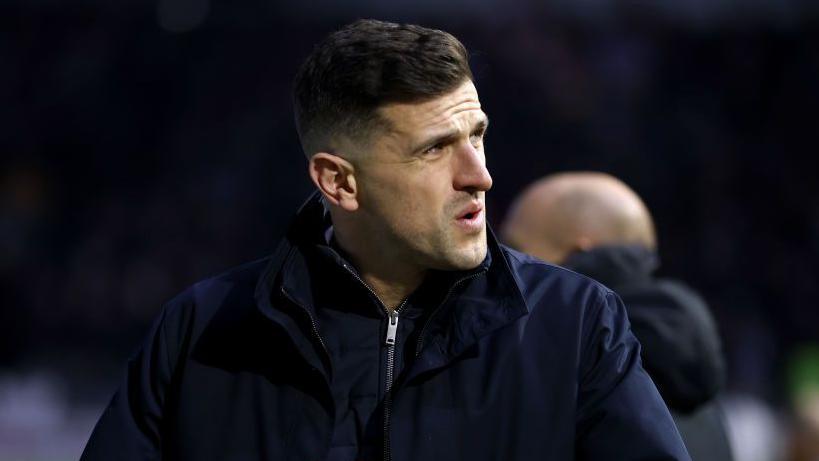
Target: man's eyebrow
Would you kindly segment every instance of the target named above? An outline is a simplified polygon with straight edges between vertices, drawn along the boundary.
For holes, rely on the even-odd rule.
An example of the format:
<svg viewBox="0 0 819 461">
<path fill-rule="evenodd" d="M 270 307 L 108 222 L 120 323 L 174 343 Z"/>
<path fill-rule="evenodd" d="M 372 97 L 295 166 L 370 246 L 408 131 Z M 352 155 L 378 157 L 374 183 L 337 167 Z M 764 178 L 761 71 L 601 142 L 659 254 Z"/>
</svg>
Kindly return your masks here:
<svg viewBox="0 0 819 461">
<path fill-rule="evenodd" d="M 423 141 L 419 142 L 412 150 L 414 153 L 436 145 L 440 143 L 446 144 L 447 143 L 453 141 L 458 137 L 459 133 L 458 129 L 450 129 L 433 135 Z M 470 130 L 470 134 L 473 132 L 482 130 L 485 131 L 489 125 L 489 119 L 487 115 L 483 113 L 478 121 L 474 124 Z"/>
<path fill-rule="evenodd" d="M 484 113 L 481 118 L 476 124 L 475 129 L 485 130 L 489 128 L 490 121 L 489 116 Z"/>
<path fill-rule="evenodd" d="M 418 152 L 438 144 L 446 144 L 455 140 L 458 136 L 459 132 L 455 129 L 451 129 L 444 132 L 439 133 L 431 136 L 418 143 L 413 150 L 414 152 Z"/>
</svg>

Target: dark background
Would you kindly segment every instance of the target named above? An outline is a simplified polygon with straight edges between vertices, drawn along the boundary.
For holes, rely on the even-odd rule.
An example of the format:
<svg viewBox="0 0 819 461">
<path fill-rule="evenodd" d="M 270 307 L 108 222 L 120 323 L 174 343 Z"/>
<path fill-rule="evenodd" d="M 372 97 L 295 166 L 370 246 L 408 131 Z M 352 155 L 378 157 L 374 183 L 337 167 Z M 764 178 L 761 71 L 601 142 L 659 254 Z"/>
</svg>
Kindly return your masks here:
<svg viewBox="0 0 819 461">
<path fill-rule="evenodd" d="M 356 17 L 372 17 L 442 28 L 458 36 L 469 48 L 482 104 L 492 120 L 486 151 L 495 186 L 487 197 L 490 222 L 497 226 L 511 200 L 527 183 L 543 175 L 569 169 L 602 170 L 622 178 L 644 198 L 657 221 L 663 274 L 682 278 L 705 295 L 719 321 L 729 365 L 728 393 L 750 396 L 778 411 L 790 412 L 786 368 L 793 351 L 819 340 L 819 187 L 816 137 L 819 133 L 819 8 L 809 1 L 696 1 L 620 2 L 600 0 L 541 2 L 486 0 L 479 1 L 355 2 L 216 2 L 197 0 L 55 2 L 21 0 L 0 2 L 0 293 L 0 434 L 0 453 L 11 459 L 75 459 L 131 354 L 162 303 L 193 282 L 271 252 L 297 206 L 311 190 L 292 120 L 290 84 L 297 67 L 320 38 Z"/>
</svg>

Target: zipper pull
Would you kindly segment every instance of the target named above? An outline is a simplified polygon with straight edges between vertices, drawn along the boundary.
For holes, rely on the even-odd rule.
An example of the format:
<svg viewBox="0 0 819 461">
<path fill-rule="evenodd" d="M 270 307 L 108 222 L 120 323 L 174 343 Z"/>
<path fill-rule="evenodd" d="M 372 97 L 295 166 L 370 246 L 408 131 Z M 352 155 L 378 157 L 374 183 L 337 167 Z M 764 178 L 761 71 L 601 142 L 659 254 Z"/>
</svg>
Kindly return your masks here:
<svg viewBox="0 0 819 461">
<path fill-rule="evenodd" d="M 389 312 L 387 328 L 386 341 L 386 345 L 395 345 L 397 332 L 398 322 L 398 313 L 394 310 Z"/>
</svg>

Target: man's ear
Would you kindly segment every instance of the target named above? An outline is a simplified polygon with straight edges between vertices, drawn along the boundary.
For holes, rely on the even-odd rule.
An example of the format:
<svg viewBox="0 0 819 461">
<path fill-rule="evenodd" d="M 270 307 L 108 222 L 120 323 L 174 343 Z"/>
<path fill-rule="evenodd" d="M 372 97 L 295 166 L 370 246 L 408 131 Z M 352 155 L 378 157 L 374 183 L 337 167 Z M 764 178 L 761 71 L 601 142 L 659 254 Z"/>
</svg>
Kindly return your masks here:
<svg viewBox="0 0 819 461">
<path fill-rule="evenodd" d="M 309 162 L 309 173 L 312 180 L 328 202 L 347 211 L 354 211 L 358 208 L 357 191 L 354 166 L 348 161 L 334 154 L 322 152 L 313 155 Z"/>
</svg>

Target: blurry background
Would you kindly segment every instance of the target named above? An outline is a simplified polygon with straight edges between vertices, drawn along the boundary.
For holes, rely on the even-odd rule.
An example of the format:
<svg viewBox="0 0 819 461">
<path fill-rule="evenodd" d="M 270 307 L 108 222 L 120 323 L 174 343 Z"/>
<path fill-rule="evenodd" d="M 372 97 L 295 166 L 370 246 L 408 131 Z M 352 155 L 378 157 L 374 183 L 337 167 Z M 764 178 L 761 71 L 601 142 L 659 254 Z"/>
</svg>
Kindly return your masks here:
<svg viewBox="0 0 819 461">
<path fill-rule="evenodd" d="M 729 368 L 727 405 L 738 413 L 736 432 L 761 434 L 740 444 L 749 459 L 783 459 L 819 399 L 819 353 L 811 345 L 819 342 L 819 142 L 819 3 L 807 0 L 667 0 L 650 2 L 602 0 L 514 1 L 502 0 L 301 2 L 180 0 L 59 2 L 52 0 L 6 0 L 0 8 L 0 460 L 76 460 L 93 425 L 121 377 L 126 358 L 133 352 L 162 303 L 195 281 L 269 253 L 310 188 L 292 120 L 290 84 L 298 65 L 320 38 L 353 18 L 373 17 L 442 28 L 458 36 L 469 48 L 482 102 L 493 123 L 487 139 L 488 163 L 496 184 L 487 199 L 490 222 L 499 224 L 510 201 L 527 183 L 543 175 L 566 169 L 602 170 L 621 177 L 643 197 L 654 214 L 660 238 L 661 273 L 684 279 L 707 298 L 721 326 Z"/>
</svg>

